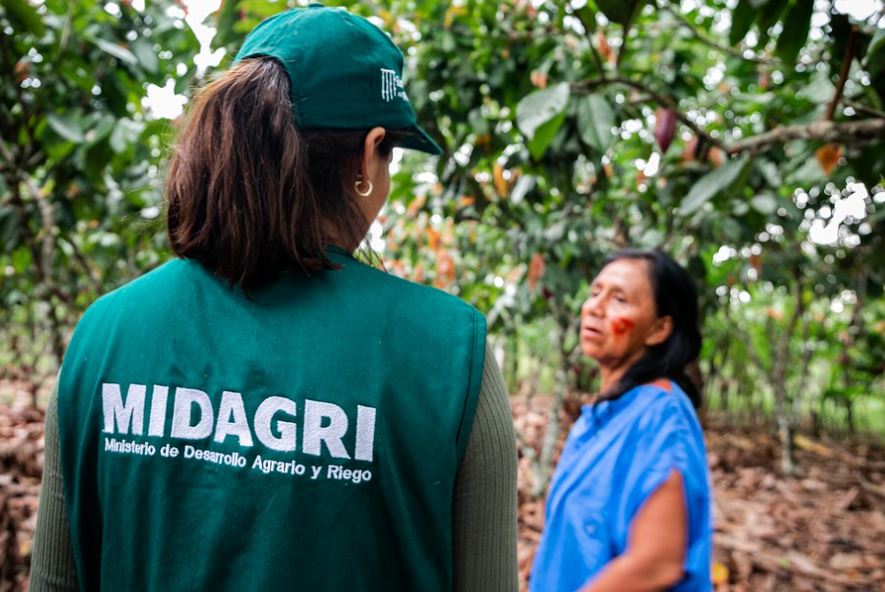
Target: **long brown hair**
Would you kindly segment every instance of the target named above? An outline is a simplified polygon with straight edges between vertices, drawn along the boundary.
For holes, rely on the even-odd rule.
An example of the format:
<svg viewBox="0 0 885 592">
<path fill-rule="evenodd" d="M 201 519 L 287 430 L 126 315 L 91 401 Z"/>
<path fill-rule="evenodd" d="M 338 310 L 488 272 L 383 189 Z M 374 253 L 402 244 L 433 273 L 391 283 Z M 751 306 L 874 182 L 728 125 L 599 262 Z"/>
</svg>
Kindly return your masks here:
<svg viewBox="0 0 885 592">
<path fill-rule="evenodd" d="M 298 130 L 293 115 L 289 89 L 290 82 L 282 66 L 270 57 L 242 60 L 197 94 L 170 161 L 167 184 L 167 234 L 173 250 L 179 257 L 196 260 L 217 275 L 247 290 L 269 283 L 286 270 L 300 270 L 308 274 L 337 267 L 326 257 L 326 247 L 332 236 L 348 248 L 360 243 L 369 226 L 358 206 L 353 184 L 357 176 L 367 130 Z M 388 156 L 396 142 L 396 131 L 388 133 L 378 149 L 382 156 Z"/>
</svg>

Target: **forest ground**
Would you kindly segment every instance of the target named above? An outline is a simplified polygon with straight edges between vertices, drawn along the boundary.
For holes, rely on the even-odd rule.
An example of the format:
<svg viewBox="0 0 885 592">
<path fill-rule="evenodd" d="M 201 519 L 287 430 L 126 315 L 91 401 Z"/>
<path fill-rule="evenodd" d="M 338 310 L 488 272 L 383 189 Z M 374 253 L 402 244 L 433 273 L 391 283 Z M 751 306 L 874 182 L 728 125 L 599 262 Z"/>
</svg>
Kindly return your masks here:
<svg viewBox="0 0 885 592">
<path fill-rule="evenodd" d="M 710 416 L 704 421 L 715 497 L 715 561 L 712 572 L 717 592 L 885 590 L 885 445 L 869 438 L 854 438 L 835 441 L 798 436 L 798 474 L 786 478 L 779 473 L 779 447 L 776 439 L 765 426 L 750 427 L 730 425 L 726 417 Z M 29 560 L 35 526 L 43 458 L 43 411 L 30 406 L 35 387 L 40 400 L 45 400 L 46 384 L 36 387 L 24 380 L 0 380 L 0 592 L 26 591 Z M 520 452 L 518 563 L 523 589 L 543 523 L 543 501 L 530 499 L 531 461 Z M 529 400 L 519 396 L 512 399 L 514 424 L 522 436 L 522 446 L 540 447 L 550 398 L 537 396 Z M 565 411 L 560 416 L 566 425 L 572 420 Z"/>
</svg>

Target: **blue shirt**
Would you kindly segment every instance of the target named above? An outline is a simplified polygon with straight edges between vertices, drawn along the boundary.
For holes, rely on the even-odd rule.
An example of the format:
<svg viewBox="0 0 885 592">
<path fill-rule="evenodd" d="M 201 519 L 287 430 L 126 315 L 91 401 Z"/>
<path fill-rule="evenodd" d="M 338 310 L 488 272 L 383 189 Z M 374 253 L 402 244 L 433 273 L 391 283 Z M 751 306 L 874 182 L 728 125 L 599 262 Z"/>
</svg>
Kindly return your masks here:
<svg viewBox="0 0 885 592">
<path fill-rule="evenodd" d="M 650 384 L 633 388 L 618 399 L 584 406 L 580 417 L 573 427 L 565 444 L 547 499 L 545 528 L 535 559 L 529 585 L 531 592 L 575 591 L 586 585 L 612 560 L 626 551 L 632 521 L 646 500 L 667 480 L 674 469 L 682 475 L 688 512 L 688 535 L 683 580 L 672 591 L 712 591 L 710 572 L 712 545 L 711 490 L 702 431 L 690 400 L 676 384 L 672 383 L 672 391 Z"/>
</svg>

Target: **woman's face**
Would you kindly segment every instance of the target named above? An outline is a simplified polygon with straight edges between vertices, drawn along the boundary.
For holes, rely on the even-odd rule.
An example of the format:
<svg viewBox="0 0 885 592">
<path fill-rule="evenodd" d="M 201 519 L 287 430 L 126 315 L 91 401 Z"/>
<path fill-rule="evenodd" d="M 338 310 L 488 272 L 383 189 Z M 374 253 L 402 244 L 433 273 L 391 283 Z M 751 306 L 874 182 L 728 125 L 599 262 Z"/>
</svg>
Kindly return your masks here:
<svg viewBox="0 0 885 592">
<path fill-rule="evenodd" d="M 657 318 L 653 288 L 650 280 L 648 262 L 642 259 L 619 259 L 605 266 L 591 284 L 589 298 L 582 304 L 580 341 L 584 354 L 605 366 L 619 366 L 632 364 L 642 356 L 648 347 L 664 342 L 670 333 L 670 317 Z"/>
</svg>

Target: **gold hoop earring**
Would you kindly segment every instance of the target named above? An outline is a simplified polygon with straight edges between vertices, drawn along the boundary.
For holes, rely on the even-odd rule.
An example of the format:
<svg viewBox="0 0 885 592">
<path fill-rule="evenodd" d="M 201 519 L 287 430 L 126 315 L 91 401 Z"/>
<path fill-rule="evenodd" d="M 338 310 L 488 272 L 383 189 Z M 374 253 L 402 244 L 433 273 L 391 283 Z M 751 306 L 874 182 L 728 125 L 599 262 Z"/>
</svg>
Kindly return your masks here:
<svg viewBox="0 0 885 592">
<path fill-rule="evenodd" d="M 357 194 L 362 197 L 368 197 L 372 193 L 373 189 L 373 185 L 371 181 L 359 179 L 354 183 L 354 189 Z M 362 192 L 360 189 L 361 184 L 366 184 L 367 188 Z"/>
</svg>

